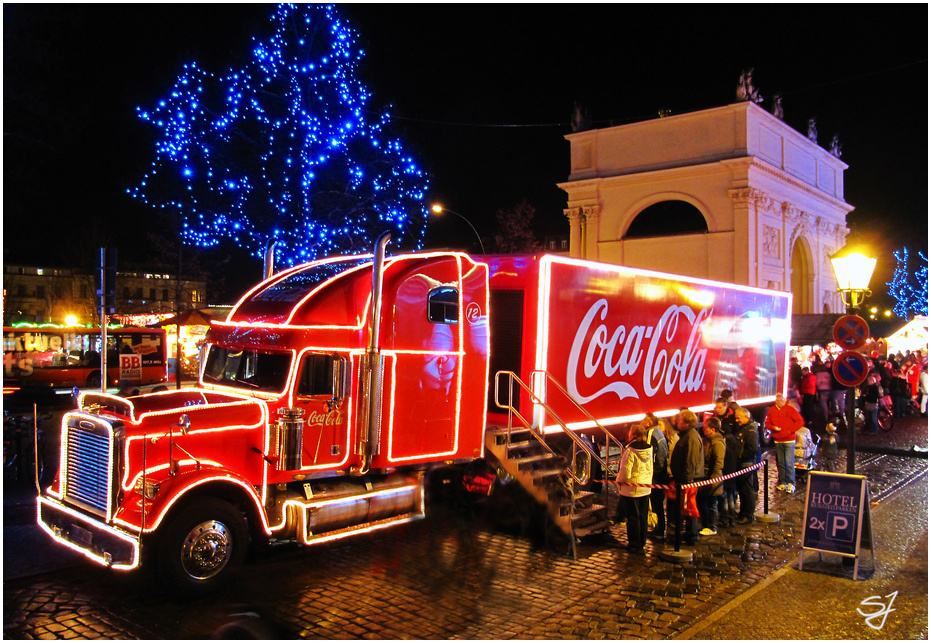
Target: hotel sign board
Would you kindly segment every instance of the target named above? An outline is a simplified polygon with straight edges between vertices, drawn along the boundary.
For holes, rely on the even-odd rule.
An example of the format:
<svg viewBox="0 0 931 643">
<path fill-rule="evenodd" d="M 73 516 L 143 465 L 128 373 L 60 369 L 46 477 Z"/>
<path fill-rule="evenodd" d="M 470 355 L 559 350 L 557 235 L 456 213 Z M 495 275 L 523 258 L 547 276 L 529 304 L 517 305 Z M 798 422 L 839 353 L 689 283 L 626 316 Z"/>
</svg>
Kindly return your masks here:
<svg viewBox="0 0 931 643">
<path fill-rule="evenodd" d="M 832 553 L 855 558 L 854 579 L 856 579 L 861 547 L 867 546 L 872 552 L 870 526 L 869 499 L 867 480 L 865 476 L 813 471 L 809 473 L 809 483 L 806 494 L 804 526 L 799 568 L 801 569 L 805 550 Z"/>
</svg>

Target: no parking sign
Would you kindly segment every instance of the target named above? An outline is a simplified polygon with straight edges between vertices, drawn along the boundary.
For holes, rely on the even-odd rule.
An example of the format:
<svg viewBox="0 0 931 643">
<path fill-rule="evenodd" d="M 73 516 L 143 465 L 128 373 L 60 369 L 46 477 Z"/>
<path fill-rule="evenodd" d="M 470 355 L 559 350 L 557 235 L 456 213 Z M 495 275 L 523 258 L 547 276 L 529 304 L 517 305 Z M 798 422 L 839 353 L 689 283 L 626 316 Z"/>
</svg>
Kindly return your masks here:
<svg viewBox="0 0 931 643">
<path fill-rule="evenodd" d="M 833 374 L 840 384 L 846 387 L 855 387 L 860 385 L 866 378 L 869 372 L 869 364 L 864 355 L 854 351 L 844 351 L 835 358 L 832 367 Z"/>
<path fill-rule="evenodd" d="M 840 346 L 848 351 L 857 349 L 863 346 L 869 337 L 869 329 L 866 321 L 862 318 L 856 315 L 846 315 L 839 318 L 835 323 L 833 330 L 833 337 L 835 342 Z"/>
</svg>

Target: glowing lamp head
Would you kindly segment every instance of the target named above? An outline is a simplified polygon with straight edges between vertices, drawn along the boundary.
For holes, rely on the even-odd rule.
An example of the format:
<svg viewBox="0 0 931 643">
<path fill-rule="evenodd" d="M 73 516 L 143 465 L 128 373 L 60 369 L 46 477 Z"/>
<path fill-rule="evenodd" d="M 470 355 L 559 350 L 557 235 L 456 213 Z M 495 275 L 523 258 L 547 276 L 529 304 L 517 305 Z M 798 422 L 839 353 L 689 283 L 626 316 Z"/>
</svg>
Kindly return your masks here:
<svg viewBox="0 0 931 643">
<path fill-rule="evenodd" d="M 842 255 L 842 251 L 830 257 L 831 262 L 838 285 L 838 289 L 842 291 L 865 291 L 869 289 L 869 283 L 876 264 L 877 260 L 867 256 L 857 251 Z"/>
<path fill-rule="evenodd" d="M 444 208 L 439 204 L 433 204 L 431 208 L 432 212 L 439 214 L 443 212 Z"/>
<path fill-rule="evenodd" d="M 66 326 L 73 326 L 77 325 L 78 321 L 76 316 L 72 315 L 68 315 L 67 317 L 66 315 L 65 322 Z"/>
<path fill-rule="evenodd" d="M 862 304 L 865 297 L 870 295 L 869 283 L 876 264 L 877 260 L 867 255 L 864 248 L 849 243 L 830 258 L 838 285 L 838 292 L 840 292 L 848 309 L 848 313 L 852 313 Z"/>
</svg>

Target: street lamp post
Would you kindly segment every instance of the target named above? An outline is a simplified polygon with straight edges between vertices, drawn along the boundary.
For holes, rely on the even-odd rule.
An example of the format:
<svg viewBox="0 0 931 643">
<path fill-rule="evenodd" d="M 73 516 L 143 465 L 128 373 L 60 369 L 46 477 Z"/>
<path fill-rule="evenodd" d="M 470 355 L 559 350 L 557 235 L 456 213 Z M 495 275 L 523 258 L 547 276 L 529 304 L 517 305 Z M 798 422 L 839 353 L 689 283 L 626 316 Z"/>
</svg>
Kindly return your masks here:
<svg viewBox="0 0 931 643">
<path fill-rule="evenodd" d="M 848 315 L 856 315 L 866 296 L 870 296 L 869 282 L 877 261 L 864 253 L 864 249 L 848 245 L 830 257 L 831 262 L 842 298 Z M 855 387 L 849 386 L 847 393 L 845 407 L 847 428 L 847 474 L 854 474 L 856 445 L 856 434 L 854 422 L 855 404 Z"/>
<path fill-rule="evenodd" d="M 475 234 L 478 239 L 482 252 L 482 254 L 485 254 L 484 246 L 480 236 L 475 228 L 467 218 L 456 212 L 448 209 L 439 204 L 434 204 L 431 208 L 432 212 L 439 214 L 446 212 L 456 215 L 468 224 Z"/>
</svg>

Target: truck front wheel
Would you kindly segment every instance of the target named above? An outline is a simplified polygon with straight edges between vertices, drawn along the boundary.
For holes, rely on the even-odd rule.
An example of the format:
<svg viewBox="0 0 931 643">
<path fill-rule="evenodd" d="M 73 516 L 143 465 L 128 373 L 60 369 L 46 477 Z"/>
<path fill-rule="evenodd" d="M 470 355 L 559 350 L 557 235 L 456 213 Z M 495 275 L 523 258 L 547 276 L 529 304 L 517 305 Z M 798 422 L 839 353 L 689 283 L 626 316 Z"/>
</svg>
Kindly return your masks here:
<svg viewBox="0 0 931 643">
<path fill-rule="evenodd" d="M 189 594 L 203 593 L 212 590 L 226 574 L 243 560 L 248 540 L 248 532 L 242 515 L 232 504 L 214 499 L 201 499 L 181 510 L 169 524 L 159 547 L 159 569 L 172 589 Z"/>
</svg>

